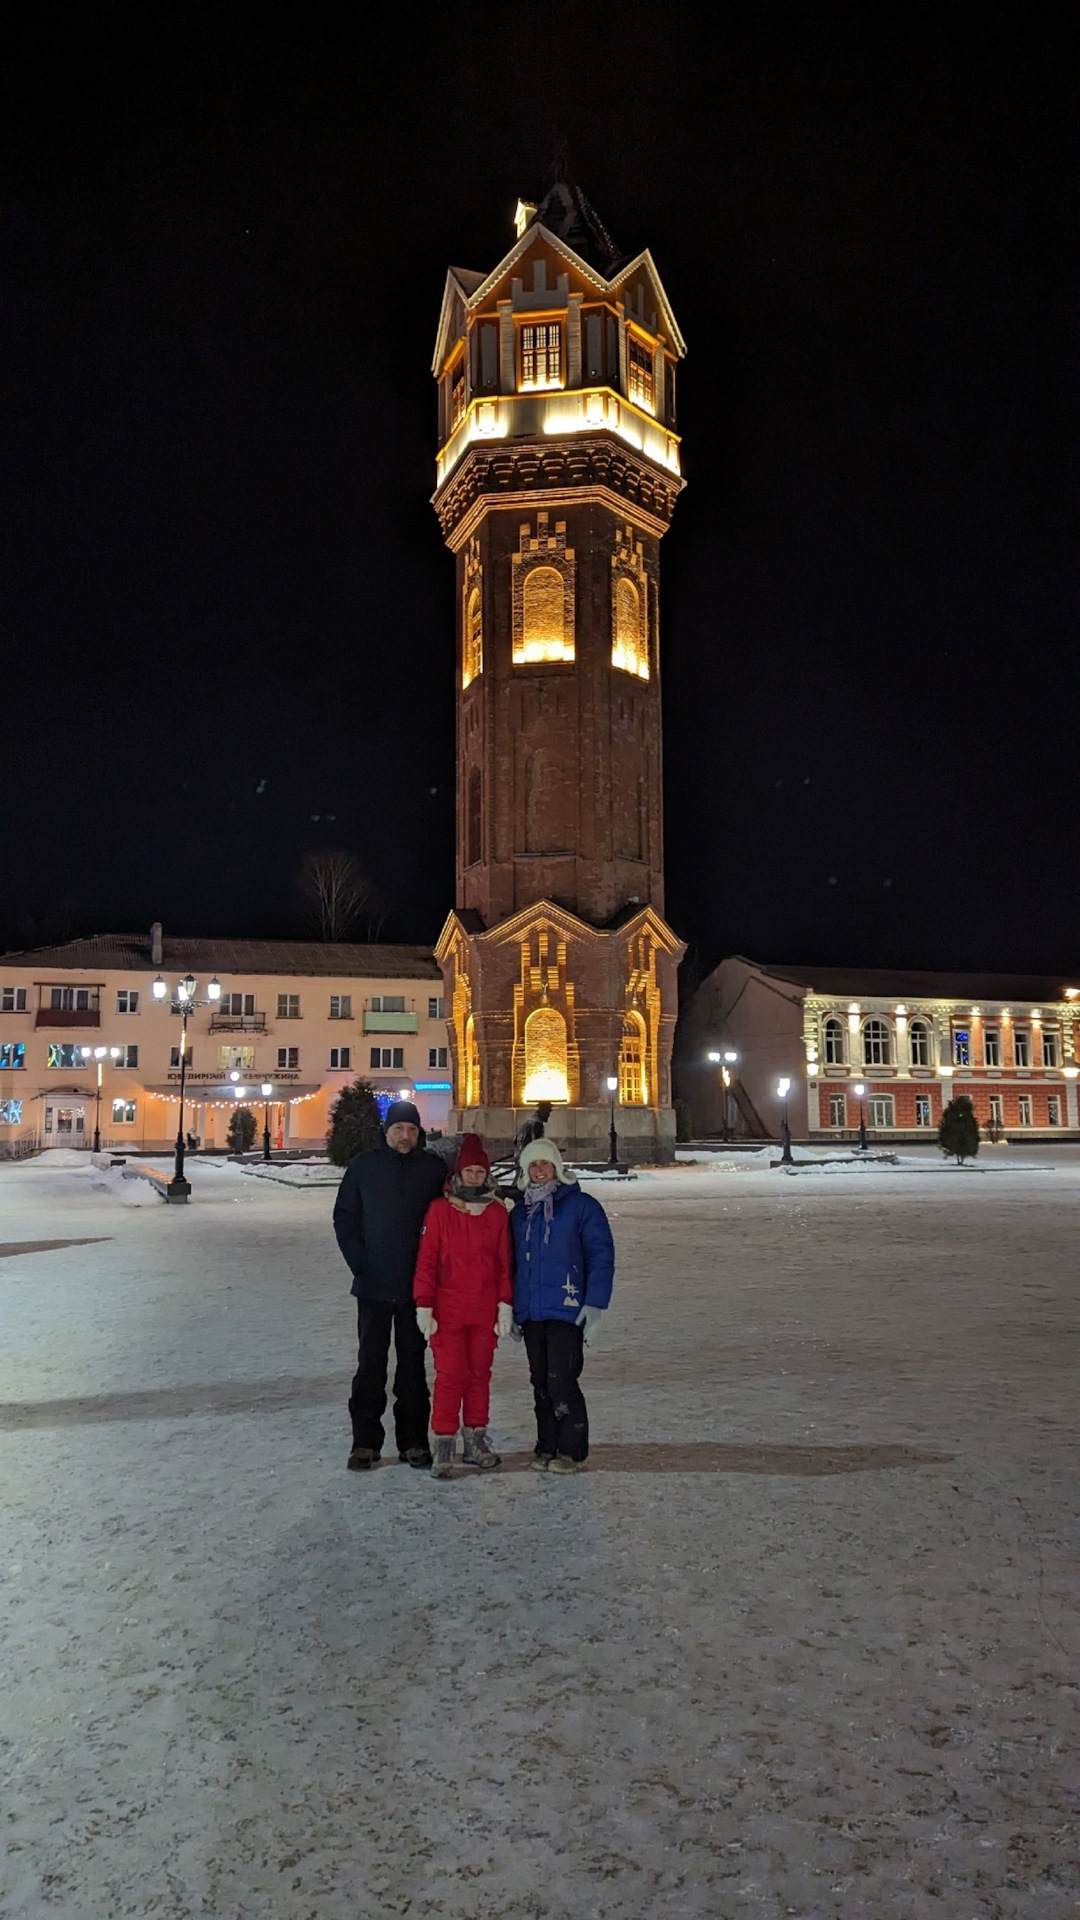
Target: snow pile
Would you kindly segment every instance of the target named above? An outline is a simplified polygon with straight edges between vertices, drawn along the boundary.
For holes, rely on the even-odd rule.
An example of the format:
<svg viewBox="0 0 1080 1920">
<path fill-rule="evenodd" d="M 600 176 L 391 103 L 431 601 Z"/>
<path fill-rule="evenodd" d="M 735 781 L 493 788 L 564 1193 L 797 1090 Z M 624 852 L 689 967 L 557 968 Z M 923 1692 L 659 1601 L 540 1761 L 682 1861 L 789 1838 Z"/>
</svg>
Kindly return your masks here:
<svg viewBox="0 0 1080 1920">
<path fill-rule="evenodd" d="M 274 1181 L 279 1184 L 291 1187 L 316 1187 L 339 1186 L 344 1170 L 325 1161 L 253 1163 L 244 1164 L 240 1170 L 246 1175 Z"/>
<path fill-rule="evenodd" d="M 110 1194 L 126 1207 L 152 1207 L 164 1203 L 164 1195 L 155 1182 L 134 1169 L 129 1171 L 121 1167 L 98 1168 L 94 1167 L 90 1183 L 92 1187 Z"/>
<path fill-rule="evenodd" d="M 56 1167 L 75 1168 L 85 1171 L 91 1171 L 91 1162 L 89 1153 L 86 1149 L 64 1148 L 47 1148 L 25 1163 L 36 1168 L 45 1167 Z"/>
</svg>

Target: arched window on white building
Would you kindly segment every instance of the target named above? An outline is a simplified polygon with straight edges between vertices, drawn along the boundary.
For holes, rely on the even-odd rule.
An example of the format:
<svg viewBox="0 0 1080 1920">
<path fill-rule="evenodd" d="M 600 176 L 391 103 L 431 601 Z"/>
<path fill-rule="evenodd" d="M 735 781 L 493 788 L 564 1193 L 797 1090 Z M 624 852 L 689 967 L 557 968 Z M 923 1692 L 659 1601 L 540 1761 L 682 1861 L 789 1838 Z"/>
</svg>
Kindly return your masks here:
<svg viewBox="0 0 1080 1920">
<path fill-rule="evenodd" d="M 825 1020 L 823 1032 L 824 1056 L 826 1065 L 840 1066 L 845 1064 L 845 1037 L 843 1023 L 837 1017 Z"/>
<path fill-rule="evenodd" d="M 932 1064 L 931 1057 L 931 1036 L 930 1029 L 926 1021 L 914 1018 L 909 1025 L 910 1064 L 914 1067 L 928 1067 Z"/>
<path fill-rule="evenodd" d="M 885 1065 L 891 1064 L 892 1057 L 890 1028 L 885 1021 L 875 1018 L 870 1018 L 863 1023 L 863 1050 L 864 1066 Z"/>
</svg>

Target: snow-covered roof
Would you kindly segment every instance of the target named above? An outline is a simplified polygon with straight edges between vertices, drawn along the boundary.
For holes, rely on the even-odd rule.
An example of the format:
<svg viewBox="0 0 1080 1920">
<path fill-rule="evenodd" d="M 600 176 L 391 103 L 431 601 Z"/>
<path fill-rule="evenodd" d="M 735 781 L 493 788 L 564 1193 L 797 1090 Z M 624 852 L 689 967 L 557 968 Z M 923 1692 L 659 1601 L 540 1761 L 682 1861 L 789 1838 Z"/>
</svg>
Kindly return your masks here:
<svg viewBox="0 0 1080 1920">
<path fill-rule="evenodd" d="M 437 980 L 441 977 L 431 948 L 423 945 L 186 937 L 163 937 L 161 968 L 169 972 L 197 971 L 239 975 L 254 974 Z M 0 967 L 30 967 L 43 971 L 158 970 L 151 957 L 150 935 L 102 934 L 57 945 L 0 954 Z"/>
<path fill-rule="evenodd" d="M 954 999 L 977 1004 L 982 1001 L 1040 1002 L 1063 999 L 1067 986 L 1080 985 L 1080 968 L 1072 975 L 970 973 L 897 969 L 865 969 L 841 967 L 791 966 L 758 963 L 739 955 L 732 958 L 774 980 L 795 985 L 816 996 L 835 995 L 852 999 L 867 998 L 931 998 Z"/>
</svg>

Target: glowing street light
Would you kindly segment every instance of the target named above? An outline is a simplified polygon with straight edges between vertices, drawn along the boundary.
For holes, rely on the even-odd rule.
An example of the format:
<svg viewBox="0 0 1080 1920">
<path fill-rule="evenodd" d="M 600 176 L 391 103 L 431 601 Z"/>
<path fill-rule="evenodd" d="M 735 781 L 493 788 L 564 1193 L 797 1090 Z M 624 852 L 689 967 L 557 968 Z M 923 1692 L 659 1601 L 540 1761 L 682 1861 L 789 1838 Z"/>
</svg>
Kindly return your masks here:
<svg viewBox="0 0 1080 1920">
<path fill-rule="evenodd" d="M 615 1098 L 619 1085 L 618 1077 L 614 1075 L 609 1075 L 606 1080 L 606 1085 L 610 1099 L 609 1160 L 609 1168 L 616 1169 L 618 1165 L 617 1138 L 615 1119 Z"/>
<path fill-rule="evenodd" d="M 866 1152 L 868 1144 L 865 1111 L 865 1097 L 866 1089 L 864 1084 L 860 1082 L 855 1084 L 853 1091 L 860 1101 L 859 1151 Z"/>
<path fill-rule="evenodd" d="M 269 1163 L 271 1158 L 270 1113 L 269 1101 L 273 1091 L 273 1083 L 263 1082 L 261 1086 L 261 1092 L 265 1103 L 264 1114 L 263 1159 L 265 1163 Z"/>
<path fill-rule="evenodd" d="M 166 1200 L 173 1202 L 186 1202 L 190 1195 L 190 1184 L 185 1177 L 184 1167 L 185 1147 L 184 1124 L 188 1051 L 187 1032 L 189 1016 L 201 1006 L 219 1000 L 222 986 L 216 977 L 207 984 L 207 1001 L 198 1000 L 198 982 L 189 970 L 178 982 L 171 1010 L 180 1014 L 182 1023 L 179 1048 L 180 1074 L 178 1131 L 175 1146 L 174 1174 L 166 1190 Z M 168 985 L 161 973 L 152 981 L 152 995 L 158 1002 L 164 1001 L 168 994 Z"/>
<path fill-rule="evenodd" d="M 781 1165 L 793 1165 L 790 1130 L 788 1120 L 788 1097 L 791 1085 L 791 1077 L 783 1076 L 777 1082 L 777 1092 L 779 1099 L 783 1102 L 781 1128 L 781 1142 L 782 1148 Z"/>
<path fill-rule="evenodd" d="M 95 1126 L 93 1140 L 93 1152 L 100 1152 L 100 1107 L 102 1088 L 103 1063 L 107 1057 L 115 1061 L 120 1057 L 121 1049 L 117 1046 L 108 1047 L 100 1046 L 93 1048 L 84 1044 L 79 1051 L 86 1062 L 92 1057 L 97 1062 L 95 1113 Z"/>
</svg>

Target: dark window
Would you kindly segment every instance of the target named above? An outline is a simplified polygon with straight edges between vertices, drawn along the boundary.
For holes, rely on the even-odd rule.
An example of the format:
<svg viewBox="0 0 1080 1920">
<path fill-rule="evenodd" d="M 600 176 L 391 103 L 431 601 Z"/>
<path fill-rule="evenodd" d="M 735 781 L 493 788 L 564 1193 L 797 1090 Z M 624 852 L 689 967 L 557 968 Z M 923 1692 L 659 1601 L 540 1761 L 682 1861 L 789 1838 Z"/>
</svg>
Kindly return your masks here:
<svg viewBox="0 0 1080 1920">
<path fill-rule="evenodd" d="M 27 996 L 26 989 L 8 986 L 3 988 L 0 997 L 0 1012 L 25 1011 L 27 1006 Z"/>
<path fill-rule="evenodd" d="M 889 1026 L 883 1020 L 871 1019 L 864 1022 L 863 1033 L 864 1066 L 889 1064 L 891 1059 L 891 1038 Z"/>
<path fill-rule="evenodd" d="M 444 1007 L 442 997 L 433 997 L 428 998 L 428 1018 L 437 1020 L 444 1018 Z"/>
<path fill-rule="evenodd" d="M 329 1065 L 331 1070 L 349 1070 L 351 1062 L 351 1047 L 336 1047 L 330 1049 L 329 1058 Z"/>
<path fill-rule="evenodd" d="M 844 1032 L 842 1022 L 838 1019 L 830 1019 L 825 1022 L 824 1033 L 825 1063 L 831 1065 L 843 1065 L 845 1056 L 844 1051 Z"/>
<path fill-rule="evenodd" d="M 916 1066 L 927 1067 L 931 1064 L 930 1057 L 930 1032 L 925 1022 L 916 1020 L 911 1023 L 910 1032 L 910 1049 L 911 1065 Z"/>
<path fill-rule="evenodd" d="M 481 777 L 479 768 L 473 767 L 469 773 L 467 786 L 466 865 L 472 866 L 481 860 L 482 829 Z"/>
<path fill-rule="evenodd" d="M 278 1070 L 296 1070 L 299 1066 L 299 1047 L 283 1047 L 277 1049 L 277 1064 Z"/>
<path fill-rule="evenodd" d="M 428 1064 L 430 1069 L 446 1069 L 448 1064 L 448 1051 L 446 1047 L 429 1048 Z"/>
</svg>

